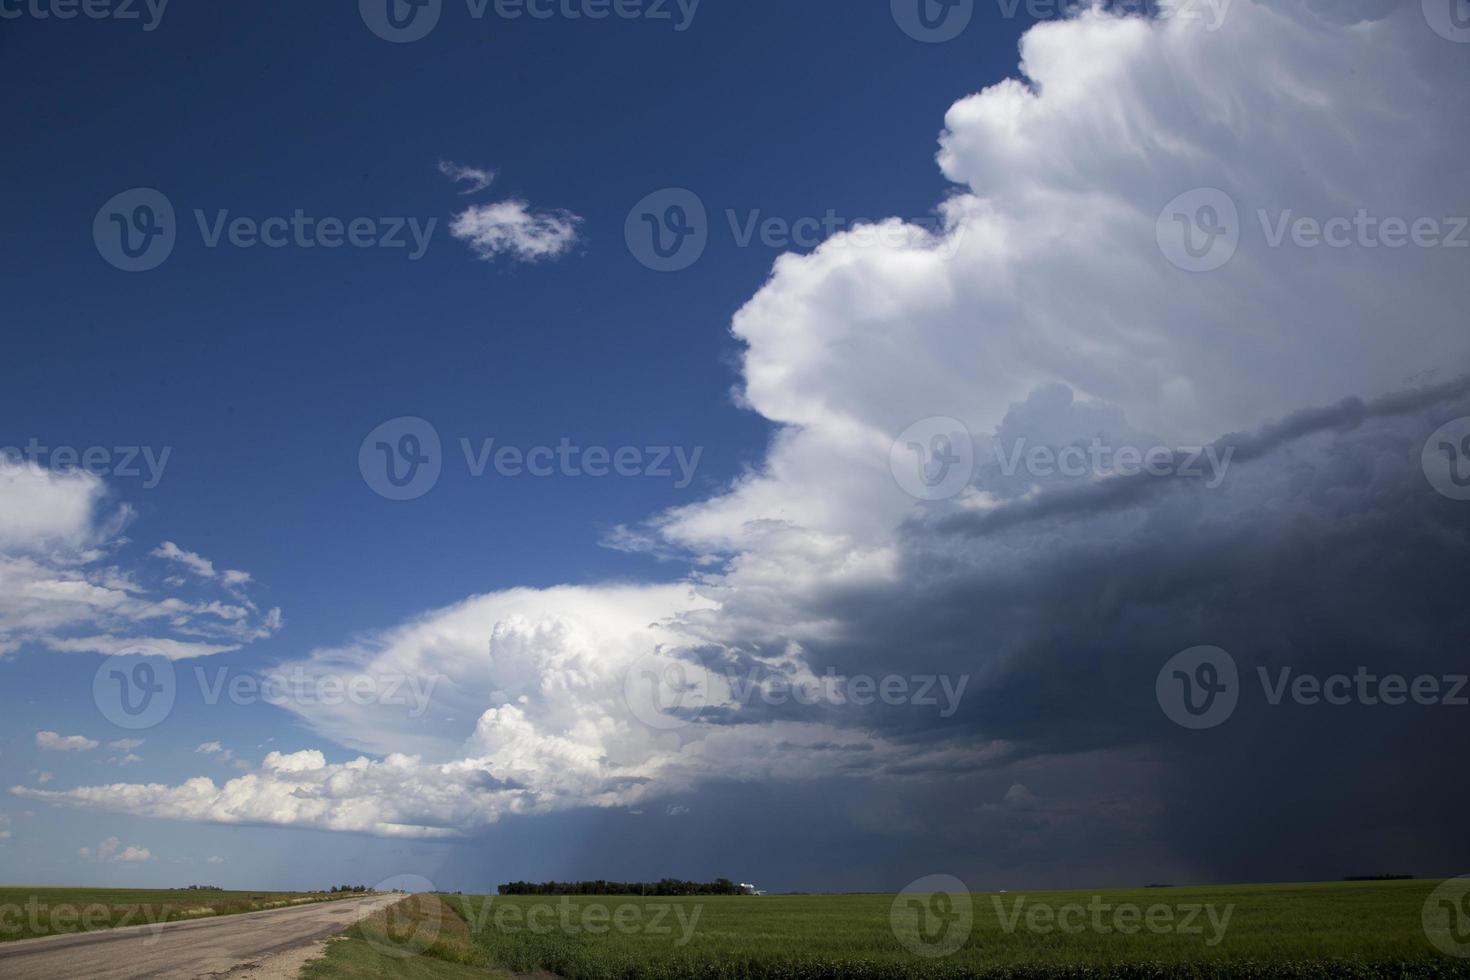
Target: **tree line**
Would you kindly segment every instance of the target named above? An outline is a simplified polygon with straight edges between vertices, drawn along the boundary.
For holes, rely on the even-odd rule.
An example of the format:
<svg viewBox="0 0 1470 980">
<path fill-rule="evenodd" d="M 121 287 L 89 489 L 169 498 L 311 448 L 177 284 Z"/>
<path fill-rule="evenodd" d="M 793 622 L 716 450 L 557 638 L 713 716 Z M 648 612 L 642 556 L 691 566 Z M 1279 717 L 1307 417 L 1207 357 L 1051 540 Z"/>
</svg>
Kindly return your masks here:
<svg viewBox="0 0 1470 980">
<path fill-rule="evenodd" d="M 497 890 L 499 895 L 617 895 L 650 896 L 736 895 L 746 894 L 741 887 L 728 879 L 719 878 L 712 882 L 697 882 L 666 878 L 655 882 L 618 882 L 602 880 L 570 882 L 542 882 L 538 883 L 519 881 L 499 885 Z"/>
</svg>

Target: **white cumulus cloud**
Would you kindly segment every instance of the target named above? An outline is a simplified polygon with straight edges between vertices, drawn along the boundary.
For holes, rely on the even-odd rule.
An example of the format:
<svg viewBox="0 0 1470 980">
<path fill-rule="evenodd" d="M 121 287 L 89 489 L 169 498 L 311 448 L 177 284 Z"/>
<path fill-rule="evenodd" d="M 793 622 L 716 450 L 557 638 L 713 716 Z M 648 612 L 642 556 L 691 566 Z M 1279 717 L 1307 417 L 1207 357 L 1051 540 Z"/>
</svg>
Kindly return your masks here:
<svg viewBox="0 0 1470 980">
<path fill-rule="evenodd" d="M 50 751 L 89 751 L 98 747 L 99 742 L 80 735 L 63 736 L 51 731 L 38 731 L 35 735 L 35 744 L 40 749 Z"/>
<path fill-rule="evenodd" d="M 54 792 L 17 786 L 15 795 L 79 807 L 220 823 L 269 823 L 412 837 L 452 836 L 511 815 L 577 807 L 634 807 L 718 779 L 806 780 L 849 773 L 902 782 L 1002 760 L 1010 748 L 966 734 L 921 740 L 879 730 L 865 714 L 752 707 L 716 678 L 705 692 L 705 711 L 676 729 L 648 725 L 649 696 L 627 679 L 642 666 L 667 679 L 696 662 L 758 667 L 788 679 L 813 680 L 811 653 L 844 636 L 842 596 L 905 595 L 904 534 L 915 522 L 970 518 L 1040 494 L 1039 486 L 972 486 L 950 504 L 926 505 L 905 494 L 889 471 L 895 438 L 920 418 L 956 418 L 983 447 L 993 434 L 1070 439 L 1105 429 L 1182 445 L 1255 429 L 1305 408 L 1402 389 L 1436 367 L 1451 375 L 1470 365 L 1470 278 L 1456 249 L 1309 249 L 1272 246 L 1259 215 L 1443 217 L 1467 210 L 1460 172 L 1470 146 L 1462 51 L 1428 31 L 1416 3 L 1386 9 L 1375 20 L 1320 16 L 1314 7 L 1236 0 L 1213 32 L 1185 19 L 1118 16 L 1094 9 L 1026 31 L 1018 76 L 989 86 L 949 108 L 937 160 L 953 187 L 937 233 L 884 222 L 892 234 L 846 230 L 808 256 L 786 255 L 732 324 L 744 347 L 742 403 L 779 427 L 764 461 L 718 496 L 661 515 L 617 539 L 695 558 L 703 571 L 681 584 L 518 589 L 469 599 L 295 664 L 310 674 L 399 686 L 371 703 L 289 705 L 319 737 L 363 755 L 333 763 L 324 752 L 270 753 L 261 768 L 219 785 L 202 776 L 175 786 L 114 784 Z M 1170 263 L 1156 240 L 1164 205 L 1197 187 L 1223 191 L 1240 213 L 1238 253 L 1216 272 L 1190 273 Z M 458 214 L 453 230 L 484 258 L 559 256 L 575 243 L 578 218 L 504 201 Z M 1262 501 L 1304 507 L 1291 488 L 1340 462 L 1341 448 L 1321 437 L 1297 450 L 1301 469 L 1250 475 L 1239 498 L 1211 497 L 1209 513 L 1227 527 L 1259 522 Z M 1025 580 L 1064 535 L 984 546 L 957 532 L 943 561 L 922 568 L 938 595 L 950 574 L 983 572 L 989 582 Z M 1129 538 L 1141 522 L 1131 515 L 1090 527 L 1102 549 Z M 1011 811 L 1030 812 L 1053 795 L 1014 781 L 1003 798 Z M 1385 428 L 1373 435 L 1395 445 L 1409 440 Z"/>
<path fill-rule="evenodd" d="M 488 204 L 472 206 L 454 216 L 450 228 L 452 235 L 469 245 L 479 258 L 489 261 L 507 255 L 516 259 L 532 262 L 562 256 L 576 244 L 582 218 L 565 210 L 535 211 L 523 200 L 507 200 Z"/>
<path fill-rule="evenodd" d="M 177 660 L 231 651 L 277 631 L 283 622 L 279 609 L 260 610 L 244 591 L 251 581 L 248 573 L 233 570 L 217 571 L 209 560 L 166 541 L 149 556 L 187 570 L 202 583 L 193 596 L 176 594 L 186 583 L 169 581 L 149 566 L 123 567 L 117 557 L 128 543 L 122 532 L 136 516 L 127 505 L 111 505 L 102 479 L 83 470 L 57 471 L 0 456 L 0 658 L 29 643 L 59 652 L 115 654 L 147 648 Z"/>
</svg>

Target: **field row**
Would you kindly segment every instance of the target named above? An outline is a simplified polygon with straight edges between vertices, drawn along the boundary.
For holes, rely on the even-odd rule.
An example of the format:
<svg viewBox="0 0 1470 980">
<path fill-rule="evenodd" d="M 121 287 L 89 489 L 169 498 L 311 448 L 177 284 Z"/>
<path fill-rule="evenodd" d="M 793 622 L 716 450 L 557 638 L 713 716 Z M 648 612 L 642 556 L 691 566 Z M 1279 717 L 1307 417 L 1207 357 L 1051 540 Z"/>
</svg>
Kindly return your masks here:
<svg viewBox="0 0 1470 980">
<path fill-rule="evenodd" d="M 1470 902 L 1461 908 L 1455 883 L 1407 881 L 1094 892 L 663 898 L 418 896 L 358 927 L 307 974 L 313 980 L 340 980 L 376 975 L 363 965 L 384 956 L 425 977 L 547 972 L 572 980 L 812 980 L 992 977 L 1020 980 L 1051 978 L 1367 978 L 1470 977 Z"/>
</svg>

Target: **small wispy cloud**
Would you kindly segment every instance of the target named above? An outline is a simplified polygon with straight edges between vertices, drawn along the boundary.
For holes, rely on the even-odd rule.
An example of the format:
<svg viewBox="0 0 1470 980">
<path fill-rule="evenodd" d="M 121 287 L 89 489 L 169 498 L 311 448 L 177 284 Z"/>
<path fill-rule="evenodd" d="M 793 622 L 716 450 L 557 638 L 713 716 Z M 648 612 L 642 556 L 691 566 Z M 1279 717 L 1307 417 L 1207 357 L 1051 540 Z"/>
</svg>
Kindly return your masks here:
<svg viewBox="0 0 1470 980">
<path fill-rule="evenodd" d="M 471 206 L 451 217 L 450 235 L 469 245 L 481 260 L 493 261 L 503 256 L 529 262 L 558 258 L 576 245 L 582 217 L 564 209 L 536 211 L 523 199 L 508 199 L 492 203 Z M 474 194 L 489 188 L 498 175 L 494 171 L 441 160 L 438 165 L 439 172 L 463 187 L 460 194 Z"/>
<path fill-rule="evenodd" d="M 172 541 L 165 541 L 151 552 L 152 556 L 177 562 L 201 578 L 212 580 L 218 580 L 227 587 L 238 587 L 248 584 L 251 580 L 250 573 L 239 570 L 216 570 L 212 561 L 197 553 L 182 548 Z"/>
<path fill-rule="evenodd" d="M 452 235 L 470 246 L 481 260 L 492 261 L 505 254 L 524 261 L 537 261 L 559 257 L 571 249 L 578 241 L 578 228 L 584 219 L 566 210 L 534 212 L 524 200 L 509 200 L 470 208 L 454 216 L 450 229 Z"/>
<path fill-rule="evenodd" d="M 216 741 L 210 741 L 201 744 L 195 748 L 196 754 L 215 755 L 219 755 L 226 759 L 232 758 L 232 753 L 227 749 L 223 748 L 220 742 Z"/>
<path fill-rule="evenodd" d="M 96 853 L 98 861 L 113 863 L 134 863 L 152 860 L 153 856 L 148 848 L 133 846 L 124 846 L 118 837 L 113 836 L 99 844 Z M 90 852 L 88 848 L 82 848 L 78 851 L 80 856 L 87 857 Z"/>
<path fill-rule="evenodd" d="M 35 743 L 39 749 L 47 751 L 89 751 L 97 748 L 100 743 L 80 735 L 63 736 L 55 732 L 49 731 L 38 731 L 35 736 Z"/>
<path fill-rule="evenodd" d="M 461 194 L 469 195 L 485 190 L 493 183 L 497 175 L 494 171 L 468 166 L 464 166 L 448 160 L 441 160 L 438 165 L 440 173 L 457 183 L 469 185 L 460 190 Z"/>
</svg>

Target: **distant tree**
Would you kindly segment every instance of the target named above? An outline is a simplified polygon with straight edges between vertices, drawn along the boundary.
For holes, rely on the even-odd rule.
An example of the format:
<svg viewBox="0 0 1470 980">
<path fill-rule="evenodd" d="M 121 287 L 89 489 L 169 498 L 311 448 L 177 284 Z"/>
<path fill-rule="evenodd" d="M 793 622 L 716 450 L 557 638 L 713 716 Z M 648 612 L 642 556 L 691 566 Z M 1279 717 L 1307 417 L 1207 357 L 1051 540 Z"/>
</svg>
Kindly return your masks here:
<svg viewBox="0 0 1470 980">
<path fill-rule="evenodd" d="M 654 882 L 615 882 L 598 879 L 590 881 L 533 883 L 521 881 L 505 883 L 498 886 L 497 891 L 499 895 L 628 895 L 670 897 L 706 895 L 736 895 L 745 894 L 744 890 L 728 878 L 719 878 L 712 882 L 697 882 L 666 878 Z"/>
</svg>

